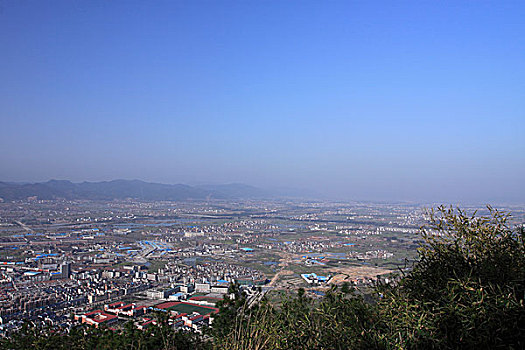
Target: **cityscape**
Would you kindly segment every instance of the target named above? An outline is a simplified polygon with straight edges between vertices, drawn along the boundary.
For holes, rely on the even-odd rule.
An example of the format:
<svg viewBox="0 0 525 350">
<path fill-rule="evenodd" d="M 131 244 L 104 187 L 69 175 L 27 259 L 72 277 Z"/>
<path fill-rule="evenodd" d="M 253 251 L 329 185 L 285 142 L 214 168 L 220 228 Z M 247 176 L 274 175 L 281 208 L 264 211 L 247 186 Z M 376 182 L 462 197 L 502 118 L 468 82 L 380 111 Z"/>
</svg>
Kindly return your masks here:
<svg viewBox="0 0 525 350">
<path fill-rule="evenodd" d="M 66 200 L 42 200 L 31 199 L 0 203 L 0 307 L 1 333 L 5 335 L 21 326 L 25 320 L 67 328 L 83 323 L 97 326 L 120 327 L 131 320 L 140 330 L 156 321 L 150 314 L 155 311 L 169 312 L 172 327 L 200 331 L 205 326 L 210 326 L 219 309 L 215 306 L 228 292 L 230 283 L 238 283 L 251 300 L 304 288 L 311 297 L 322 296 L 329 286 L 346 282 L 356 287 L 372 286 L 379 279 L 388 280 L 391 275 L 411 266 L 421 241 L 418 233 L 426 221 L 426 212 L 422 204 L 402 204 L 346 203 L 288 200 L 186 201 L 182 202 L 121 200 L 110 201 Z M 525 224 L 525 208 L 511 207 L 514 224 Z M 467 208 L 483 212 L 487 208 Z"/>
</svg>

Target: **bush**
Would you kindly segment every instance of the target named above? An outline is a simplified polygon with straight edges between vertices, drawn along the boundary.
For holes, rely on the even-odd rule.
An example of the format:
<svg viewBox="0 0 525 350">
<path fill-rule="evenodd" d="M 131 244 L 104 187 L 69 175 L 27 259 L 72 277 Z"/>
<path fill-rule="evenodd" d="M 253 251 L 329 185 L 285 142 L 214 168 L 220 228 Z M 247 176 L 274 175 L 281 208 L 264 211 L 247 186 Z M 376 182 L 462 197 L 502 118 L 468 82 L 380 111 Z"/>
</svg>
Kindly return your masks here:
<svg viewBox="0 0 525 350">
<path fill-rule="evenodd" d="M 508 215 L 489 208 L 490 216 L 484 217 L 468 216 L 464 211 L 441 207 L 430 213 L 430 226 L 421 230 L 425 244 L 420 248 L 418 261 L 407 275 L 401 277 L 396 286 L 382 286 L 381 291 L 384 295 L 378 306 L 382 319 L 383 328 L 380 335 L 392 345 L 403 348 L 498 348 L 525 348 L 525 310 L 524 306 L 525 282 L 525 235 L 522 227 L 513 230 L 507 226 Z"/>
</svg>

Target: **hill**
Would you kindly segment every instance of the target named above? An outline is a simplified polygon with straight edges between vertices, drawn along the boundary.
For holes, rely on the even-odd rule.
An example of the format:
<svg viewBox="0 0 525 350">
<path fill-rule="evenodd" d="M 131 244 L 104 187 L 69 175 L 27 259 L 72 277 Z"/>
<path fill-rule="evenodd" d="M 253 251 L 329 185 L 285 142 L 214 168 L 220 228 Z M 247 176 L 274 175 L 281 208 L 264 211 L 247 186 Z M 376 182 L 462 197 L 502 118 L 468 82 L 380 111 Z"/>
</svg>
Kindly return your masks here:
<svg viewBox="0 0 525 350">
<path fill-rule="evenodd" d="M 138 180 L 118 180 L 98 182 L 89 182 L 75 183 L 65 180 L 51 180 L 43 183 L 23 184 L 0 182 L 0 197 L 7 201 L 27 199 L 29 197 L 36 197 L 43 200 L 58 199 L 112 200 L 117 199 L 165 200 L 169 201 L 190 200 L 201 200 L 209 198 L 223 199 L 231 197 L 227 192 L 223 193 L 212 189 L 199 188 L 181 184 L 169 184 L 151 183 Z"/>
</svg>

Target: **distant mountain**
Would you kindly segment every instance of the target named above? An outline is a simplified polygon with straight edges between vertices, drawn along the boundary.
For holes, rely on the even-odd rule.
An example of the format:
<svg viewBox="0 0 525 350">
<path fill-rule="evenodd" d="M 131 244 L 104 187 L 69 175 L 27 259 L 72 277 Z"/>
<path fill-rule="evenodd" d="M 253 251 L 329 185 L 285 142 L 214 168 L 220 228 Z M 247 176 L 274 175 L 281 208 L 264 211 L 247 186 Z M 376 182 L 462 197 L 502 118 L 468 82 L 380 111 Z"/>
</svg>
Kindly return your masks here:
<svg viewBox="0 0 525 350">
<path fill-rule="evenodd" d="M 303 198 L 311 194 L 301 190 L 279 189 L 268 190 L 244 184 L 234 183 L 229 184 L 192 186 L 181 184 L 167 184 L 153 183 L 136 180 L 118 180 L 98 182 L 87 182 L 75 183 L 65 180 L 52 180 L 41 183 L 24 183 L 0 182 L 0 198 L 5 201 L 22 200 L 32 197 L 43 200 L 60 199 L 108 200 L 121 199 L 160 200 L 171 201 L 217 199 L 262 199 L 285 198 Z"/>
<path fill-rule="evenodd" d="M 121 199 L 125 199 L 129 198 L 147 200 L 171 200 L 171 201 L 195 199 L 200 200 L 208 198 L 228 198 L 225 195 L 212 191 L 180 184 L 171 185 L 145 182 L 137 180 L 118 180 L 99 182 L 89 182 L 75 183 L 64 180 L 52 180 L 43 183 L 25 184 L 17 184 L 0 182 L 0 197 L 6 201 L 25 199 L 35 196 L 39 199 L 56 199 L 60 198 L 69 199 L 106 200 Z"/>
<path fill-rule="evenodd" d="M 25 199 L 28 197 L 36 196 L 41 199 L 52 199 L 60 196 L 60 194 L 55 191 L 51 188 L 47 186 L 43 183 L 25 184 L 17 184 L 2 182 L 0 182 L 0 198 L 6 201 L 20 199 Z"/>
</svg>

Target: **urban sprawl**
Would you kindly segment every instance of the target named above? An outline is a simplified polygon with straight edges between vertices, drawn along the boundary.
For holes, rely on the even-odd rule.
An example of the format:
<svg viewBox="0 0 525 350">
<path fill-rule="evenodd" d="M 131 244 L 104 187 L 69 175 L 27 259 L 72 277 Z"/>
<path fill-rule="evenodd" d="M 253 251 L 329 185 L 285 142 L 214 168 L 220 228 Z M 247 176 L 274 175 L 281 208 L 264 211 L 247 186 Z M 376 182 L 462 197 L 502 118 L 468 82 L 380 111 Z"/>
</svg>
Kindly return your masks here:
<svg viewBox="0 0 525 350">
<path fill-rule="evenodd" d="M 329 286 L 346 282 L 357 287 L 366 287 L 380 278 L 387 278 L 394 272 L 407 268 L 416 256 L 416 250 L 420 242 L 417 234 L 427 218 L 422 204 L 391 204 L 272 201 L 143 202 L 135 201 L 41 201 L 35 198 L 0 204 L 0 334 L 5 335 L 19 328 L 24 321 L 68 328 L 82 323 L 98 327 L 102 325 L 116 329 L 131 320 L 138 329 L 143 329 L 156 322 L 153 312 L 167 313 L 172 327 L 200 331 L 211 323 L 219 310 L 216 303 L 228 294 L 231 283 L 237 283 L 250 300 L 258 300 L 262 296 L 303 288 L 314 297 L 322 295 Z M 523 209 L 510 208 L 517 220 L 523 220 Z"/>
</svg>

